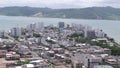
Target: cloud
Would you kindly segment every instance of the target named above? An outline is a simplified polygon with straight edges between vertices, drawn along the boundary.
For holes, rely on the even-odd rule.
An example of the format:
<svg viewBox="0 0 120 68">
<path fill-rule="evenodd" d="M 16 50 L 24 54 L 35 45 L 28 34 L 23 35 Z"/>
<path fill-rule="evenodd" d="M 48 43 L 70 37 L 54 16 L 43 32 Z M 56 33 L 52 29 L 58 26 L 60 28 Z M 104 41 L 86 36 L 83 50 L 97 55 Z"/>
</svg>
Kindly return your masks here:
<svg viewBox="0 0 120 68">
<path fill-rule="evenodd" d="M 116 0 L 0 0 L 0 7 L 9 6 L 24 6 L 39 7 L 43 7 L 58 8 L 81 8 L 85 7 L 100 6 L 107 6 L 118 7 L 119 9 L 120 5 L 119 7 L 120 1 Z"/>
</svg>

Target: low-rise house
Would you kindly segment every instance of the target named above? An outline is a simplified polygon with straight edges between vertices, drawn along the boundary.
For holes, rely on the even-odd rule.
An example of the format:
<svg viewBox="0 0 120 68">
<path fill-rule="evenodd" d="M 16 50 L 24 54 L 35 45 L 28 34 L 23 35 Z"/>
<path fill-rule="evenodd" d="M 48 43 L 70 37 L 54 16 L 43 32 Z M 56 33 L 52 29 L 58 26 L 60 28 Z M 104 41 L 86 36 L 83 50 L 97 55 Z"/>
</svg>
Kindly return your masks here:
<svg viewBox="0 0 120 68">
<path fill-rule="evenodd" d="M 47 51 L 47 56 L 52 57 L 54 57 L 55 53 L 54 51 Z"/>
<path fill-rule="evenodd" d="M 22 65 L 22 68 L 35 68 L 34 64 L 24 64 L 26 65 Z"/>
<path fill-rule="evenodd" d="M 6 50 L 0 50 L 0 58 L 1 58 L 5 57 L 6 53 Z"/>
<path fill-rule="evenodd" d="M 104 58 L 105 63 L 115 68 L 120 68 L 120 57 L 118 56 L 107 56 L 109 57 Z"/>
<path fill-rule="evenodd" d="M 31 62 L 29 63 L 34 65 L 34 68 L 51 68 L 49 64 L 45 62 L 45 60 L 41 58 L 29 58 L 28 60 Z"/>
<path fill-rule="evenodd" d="M 71 55 L 71 58 L 72 62 L 76 60 L 78 62 L 79 60 L 79 63 L 83 63 L 83 64 L 86 68 L 90 67 L 88 68 L 93 68 L 95 64 L 96 65 L 100 65 L 98 64 L 102 63 L 102 58 L 95 55 L 87 54 L 75 54 Z"/>
<path fill-rule="evenodd" d="M 20 55 L 16 54 L 6 54 L 6 55 L 5 59 L 8 60 L 19 60 L 20 59 Z"/>
<path fill-rule="evenodd" d="M 107 38 L 98 38 L 95 40 L 103 43 L 107 43 L 108 42 Z"/>
<path fill-rule="evenodd" d="M 91 55 L 85 58 L 87 59 L 85 60 L 87 63 L 87 65 L 85 66 L 92 68 L 96 65 L 98 65 L 102 63 L 102 58 L 100 57 L 98 57 L 94 55 Z"/>
<path fill-rule="evenodd" d="M 106 65 L 96 65 L 92 68 L 114 68 L 112 66 Z"/>
<path fill-rule="evenodd" d="M 55 53 L 62 54 L 66 53 L 64 52 L 66 51 L 62 48 L 55 48 L 53 49 Z"/>
<path fill-rule="evenodd" d="M 78 61 L 76 61 L 76 60 L 72 62 L 72 68 L 82 68 L 83 64 Z"/>
</svg>

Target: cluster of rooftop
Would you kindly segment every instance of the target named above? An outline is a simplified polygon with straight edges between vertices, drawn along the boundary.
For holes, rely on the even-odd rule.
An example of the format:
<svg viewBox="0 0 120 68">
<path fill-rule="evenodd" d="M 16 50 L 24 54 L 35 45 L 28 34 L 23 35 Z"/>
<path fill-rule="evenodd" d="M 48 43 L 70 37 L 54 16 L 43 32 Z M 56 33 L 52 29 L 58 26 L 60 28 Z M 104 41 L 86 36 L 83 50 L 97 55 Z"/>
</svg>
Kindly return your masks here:
<svg viewBox="0 0 120 68">
<path fill-rule="evenodd" d="M 91 27 L 86 25 L 76 24 L 65 24 L 64 22 L 60 22 L 59 21 L 58 26 L 51 25 L 47 26 L 44 26 L 44 23 L 35 23 L 27 25 L 27 26 L 28 27 L 24 28 L 15 27 L 10 30 L 10 32 L 0 31 L 0 55 L 2 63 L 0 63 L 1 68 L 119 68 L 120 66 L 120 62 L 119 57 L 120 53 L 118 44 L 115 42 L 113 38 L 109 38 L 101 29 L 94 29 Z"/>
</svg>

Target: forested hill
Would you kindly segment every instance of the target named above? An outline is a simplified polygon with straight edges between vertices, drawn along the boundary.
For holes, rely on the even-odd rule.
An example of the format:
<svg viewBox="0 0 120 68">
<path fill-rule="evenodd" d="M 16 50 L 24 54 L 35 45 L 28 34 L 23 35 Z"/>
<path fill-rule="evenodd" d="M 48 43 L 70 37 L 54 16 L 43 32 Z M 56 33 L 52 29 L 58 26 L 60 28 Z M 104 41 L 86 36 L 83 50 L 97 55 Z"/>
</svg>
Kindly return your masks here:
<svg viewBox="0 0 120 68">
<path fill-rule="evenodd" d="M 93 7 L 85 8 L 77 9 L 79 8 L 75 9 L 59 9 L 43 8 L 27 7 L 3 7 L 5 8 L 0 8 L 0 15 L 15 16 L 31 16 L 40 17 L 44 17 L 59 18 L 70 18 L 85 19 L 99 19 L 114 20 L 120 20 L 120 10 L 119 8 L 105 7 Z"/>
</svg>

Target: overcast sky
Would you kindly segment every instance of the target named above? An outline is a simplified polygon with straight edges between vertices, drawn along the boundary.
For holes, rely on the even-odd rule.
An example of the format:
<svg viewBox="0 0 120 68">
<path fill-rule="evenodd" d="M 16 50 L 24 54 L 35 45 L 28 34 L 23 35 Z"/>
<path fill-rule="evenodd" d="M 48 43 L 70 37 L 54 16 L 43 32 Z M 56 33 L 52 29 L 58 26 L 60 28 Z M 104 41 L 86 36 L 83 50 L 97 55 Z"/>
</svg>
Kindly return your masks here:
<svg viewBox="0 0 120 68">
<path fill-rule="evenodd" d="M 97 7 L 106 6 L 110 6 L 118 8 L 120 8 L 120 4 L 119 6 L 120 2 L 120 0 L 0 0 L 0 7 L 13 6 L 25 6 L 38 7 L 42 7 L 57 8 L 82 8 L 86 7 L 99 6 Z"/>
</svg>

